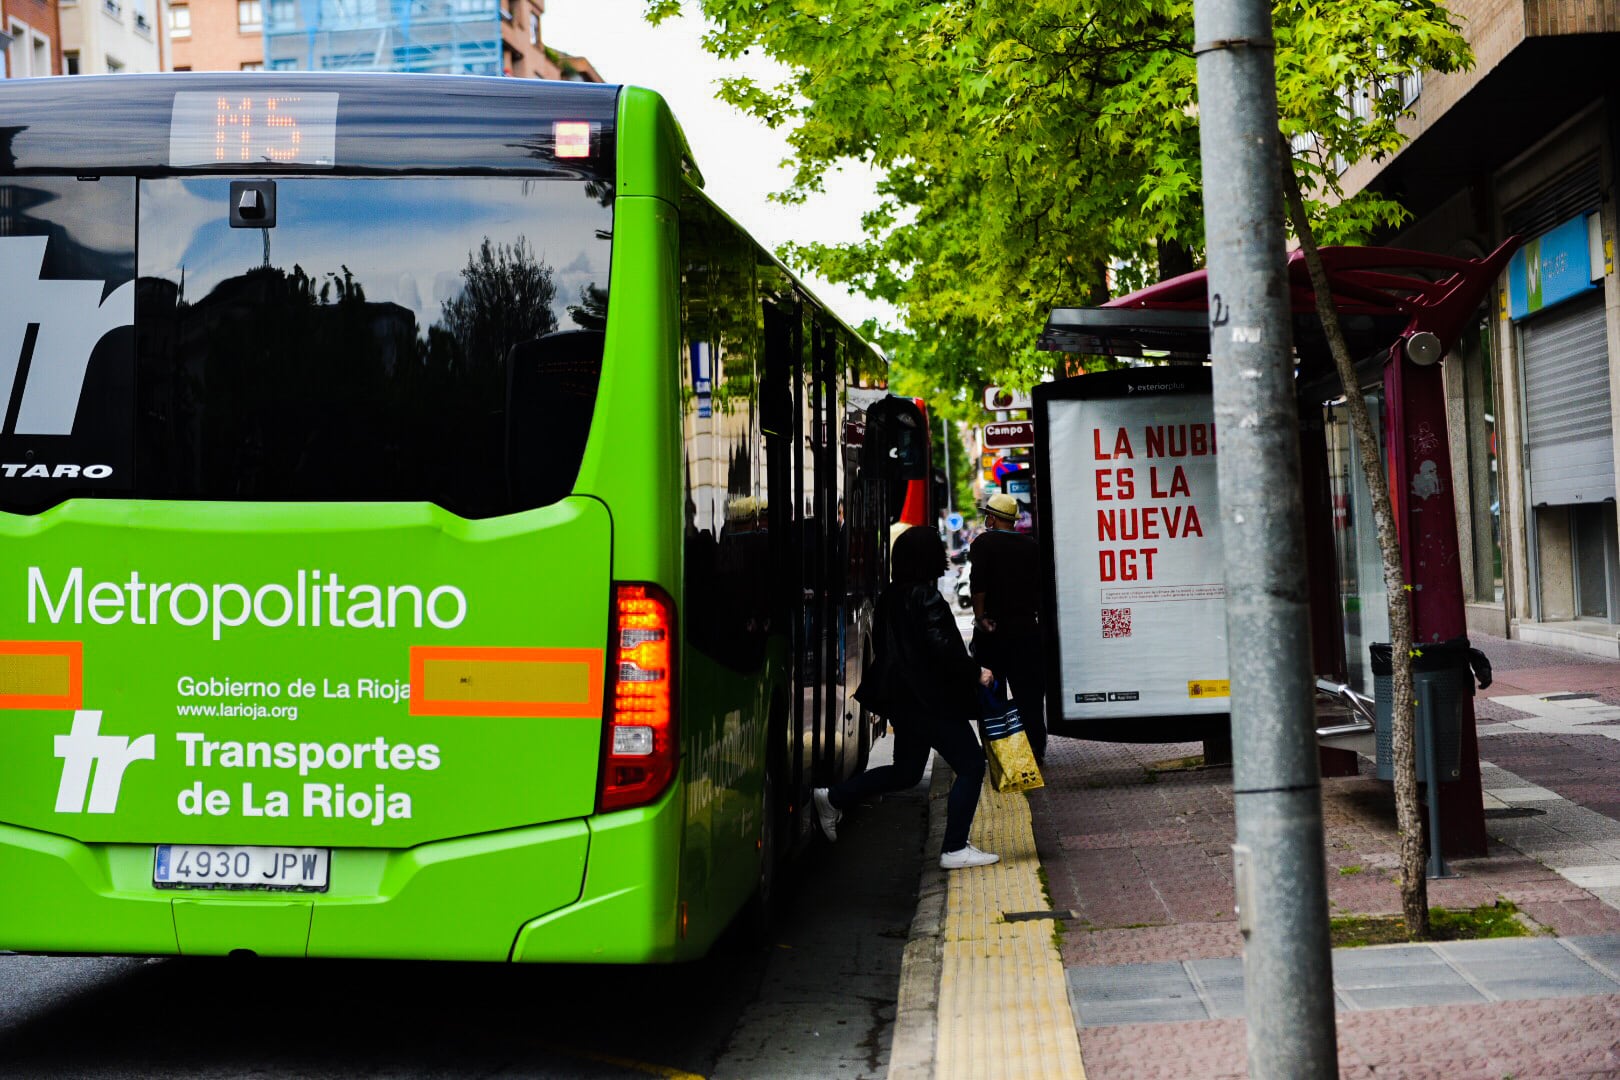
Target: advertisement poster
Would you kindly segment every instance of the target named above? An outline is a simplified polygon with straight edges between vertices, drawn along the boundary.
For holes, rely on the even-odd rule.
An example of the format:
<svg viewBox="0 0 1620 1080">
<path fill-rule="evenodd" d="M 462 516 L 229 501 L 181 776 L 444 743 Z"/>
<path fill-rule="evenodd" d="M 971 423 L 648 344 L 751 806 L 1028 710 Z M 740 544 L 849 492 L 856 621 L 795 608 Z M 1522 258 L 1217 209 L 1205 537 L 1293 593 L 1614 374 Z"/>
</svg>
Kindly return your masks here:
<svg viewBox="0 0 1620 1080">
<path fill-rule="evenodd" d="M 1051 517 L 1057 626 L 1061 651 L 1060 686 L 1063 718 L 1074 720 L 1201 715 L 1227 712 L 1229 696 L 1224 587 L 1216 467 L 1218 445 L 1208 388 L 1194 391 L 1167 375 L 1162 383 L 1136 386 L 1125 396 L 1079 400 L 1054 398 L 1047 404 L 1047 443 L 1052 481 Z"/>
</svg>

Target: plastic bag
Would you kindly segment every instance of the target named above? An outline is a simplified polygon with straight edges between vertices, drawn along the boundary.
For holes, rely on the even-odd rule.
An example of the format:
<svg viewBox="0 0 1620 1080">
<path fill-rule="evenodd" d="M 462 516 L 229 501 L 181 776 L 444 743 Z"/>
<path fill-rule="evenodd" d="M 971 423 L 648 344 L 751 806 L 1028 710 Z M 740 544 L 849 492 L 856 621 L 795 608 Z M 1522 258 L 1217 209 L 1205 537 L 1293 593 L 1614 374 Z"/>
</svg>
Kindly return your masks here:
<svg viewBox="0 0 1620 1080">
<path fill-rule="evenodd" d="M 1001 793 L 1028 791 L 1044 786 L 1044 781 L 1023 725 L 1016 702 L 997 700 L 989 691 L 981 692 L 981 722 L 990 780 L 994 790 Z"/>
</svg>

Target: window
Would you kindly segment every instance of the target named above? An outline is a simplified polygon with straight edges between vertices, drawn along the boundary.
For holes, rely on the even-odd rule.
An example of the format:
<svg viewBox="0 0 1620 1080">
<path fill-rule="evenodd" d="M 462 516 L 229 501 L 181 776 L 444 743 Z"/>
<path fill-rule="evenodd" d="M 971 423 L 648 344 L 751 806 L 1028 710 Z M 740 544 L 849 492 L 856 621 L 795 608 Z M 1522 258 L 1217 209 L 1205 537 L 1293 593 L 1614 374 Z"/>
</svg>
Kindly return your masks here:
<svg viewBox="0 0 1620 1080">
<path fill-rule="evenodd" d="M 80 60 L 78 52 L 70 50 L 64 52 L 63 56 L 64 60 L 65 74 L 70 75 L 75 75 L 80 74 Z"/>
<path fill-rule="evenodd" d="M 124 63 L 109 55 L 105 58 L 106 72 L 109 74 L 114 74 L 121 73 L 125 67 Z"/>
<path fill-rule="evenodd" d="M 251 62 L 243 62 L 240 66 L 240 70 L 246 72 L 250 71 L 255 72 L 264 70 L 264 62 L 256 61 Z"/>
<path fill-rule="evenodd" d="M 1421 70 L 1415 69 L 1410 73 L 1401 77 L 1400 82 L 1401 98 L 1403 107 L 1410 106 L 1418 97 L 1421 93 L 1422 87 L 1422 75 Z"/>
<path fill-rule="evenodd" d="M 192 70 L 191 66 L 187 65 L 185 66 L 175 66 L 172 71 L 179 72 L 189 72 Z"/>
<path fill-rule="evenodd" d="M 182 499 L 432 501 L 466 517 L 487 517 L 553 503 L 570 492 L 590 430 L 609 302 L 610 210 L 582 180 L 535 183 L 515 178 L 286 178 L 278 183 L 279 216 L 268 266 L 246 268 L 224 214 L 229 178 L 182 177 L 142 181 L 139 235 L 187 237 L 172 255 L 153 244 L 141 247 L 136 276 L 166 284 L 136 298 L 136 327 L 185 325 L 188 332 L 131 338 L 136 373 L 91 369 L 83 393 L 92 407 L 136 431 L 121 453 L 136 455 L 132 496 Z M 33 492 L 0 474 L 0 510 Z M 113 419 L 90 425 L 88 410 L 77 428 L 87 440 L 117 430 Z M 511 308 L 501 298 L 522 295 L 535 301 Z M 182 272 L 189 308 L 177 308 Z M 252 238 L 253 264 L 259 264 L 259 238 Z"/>
<path fill-rule="evenodd" d="M 53 75 L 51 39 L 33 30 L 26 24 L 14 18 L 9 22 L 9 35 L 0 35 L 0 42 L 6 42 L 4 70 L 8 77 L 23 78 L 48 76 Z"/>
<path fill-rule="evenodd" d="M 171 37 L 176 38 L 189 38 L 191 34 L 191 17 L 189 5 L 176 5 L 169 8 L 169 25 Z"/>
<path fill-rule="evenodd" d="M 296 5 L 294 0 L 271 0 L 269 11 L 269 24 L 271 32 L 290 30 L 296 27 Z"/>
<path fill-rule="evenodd" d="M 262 11 L 261 0 L 237 0 L 239 32 L 260 32 L 262 28 Z"/>
<path fill-rule="evenodd" d="M 103 0 L 103 10 L 108 16 L 121 21 L 122 7 L 121 3 L 116 0 Z"/>
<path fill-rule="evenodd" d="M 529 40 L 531 44 L 538 45 L 540 40 L 539 31 L 540 19 L 538 13 L 531 10 L 529 16 Z"/>
</svg>

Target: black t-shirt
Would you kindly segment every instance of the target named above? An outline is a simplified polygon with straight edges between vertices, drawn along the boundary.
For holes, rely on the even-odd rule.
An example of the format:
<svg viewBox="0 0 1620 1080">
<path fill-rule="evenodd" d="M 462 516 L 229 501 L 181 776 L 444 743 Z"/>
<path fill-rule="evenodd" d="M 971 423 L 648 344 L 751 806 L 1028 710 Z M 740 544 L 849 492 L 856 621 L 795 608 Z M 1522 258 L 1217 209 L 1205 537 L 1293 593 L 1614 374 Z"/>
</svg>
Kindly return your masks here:
<svg viewBox="0 0 1620 1080">
<path fill-rule="evenodd" d="M 974 594 L 985 593 L 984 615 L 1000 623 L 1032 623 L 1038 610 L 1040 581 L 1040 552 L 1034 536 L 1007 531 L 985 531 L 973 542 L 970 555 L 972 564 L 971 589 Z"/>
</svg>

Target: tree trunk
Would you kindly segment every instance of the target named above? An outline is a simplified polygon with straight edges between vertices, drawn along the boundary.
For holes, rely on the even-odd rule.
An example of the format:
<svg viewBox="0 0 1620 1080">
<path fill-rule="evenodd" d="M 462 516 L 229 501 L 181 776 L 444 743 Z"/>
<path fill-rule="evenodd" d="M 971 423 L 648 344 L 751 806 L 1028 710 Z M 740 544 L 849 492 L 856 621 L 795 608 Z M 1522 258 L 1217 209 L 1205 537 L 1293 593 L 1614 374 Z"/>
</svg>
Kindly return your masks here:
<svg viewBox="0 0 1620 1080">
<path fill-rule="evenodd" d="M 1408 934 L 1414 941 L 1429 937 L 1424 830 L 1418 798 L 1414 730 L 1414 694 L 1411 665 L 1412 629 L 1398 533 L 1376 436 L 1359 383 L 1307 214 L 1299 182 L 1292 166 L 1292 151 L 1284 138 L 1284 188 L 1294 232 L 1299 239 L 1315 295 L 1317 309 L 1344 392 L 1366 484 L 1371 494 L 1388 601 L 1393 681 L 1392 736 L 1394 755 L 1394 780 L 1401 867 L 1400 887 L 1404 920 Z"/>
</svg>

